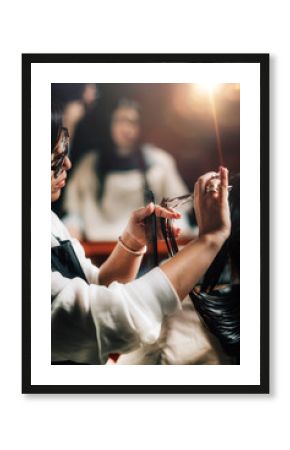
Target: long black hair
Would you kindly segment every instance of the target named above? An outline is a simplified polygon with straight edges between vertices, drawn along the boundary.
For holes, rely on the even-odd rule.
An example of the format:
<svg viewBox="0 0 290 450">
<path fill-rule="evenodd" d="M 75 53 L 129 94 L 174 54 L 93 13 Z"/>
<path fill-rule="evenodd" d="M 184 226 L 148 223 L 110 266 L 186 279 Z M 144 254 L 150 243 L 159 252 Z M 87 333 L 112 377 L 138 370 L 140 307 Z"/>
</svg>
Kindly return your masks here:
<svg viewBox="0 0 290 450">
<path fill-rule="evenodd" d="M 62 111 L 61 107 L 56 105 L 52 105 L 51 112 L 51 153 L 52 153 L 56 145 L 57 140 L 62 127 L 63 126 Z"/>
<path fill-rule="evenodd" d="M 194 290 L 189 294 L 197 311 L 207 327 L 219 340 L 226 353 L 232 357 L 234 364 L 239 364 L 240 348 L 240 287 L 239 280 L 235 285 L 234 278 L 239 278 L 240 268 L 240 176 L 236 175 L 230 179 L 230 183 L 233 187 L 229 195 L 229 199 L 231 215 L 231 234 L 209 268 L 204 277 L 200 292 Z M 225 269 L 228 264 L 230 264 L 231 276 L 231 283 L 220 289 L 216 288 Z"/>
<path fill-rule="evenodd" d="M 101 201 L 103 197 L 105 181 L 108 174 L 117 171 L 125 171 L 139 169 L 144 177 L 144 187 L 149 188 L 146 176 L 146 172 L 148 167 L 143 154 L 140 139 L 136 144 L 134 151 L 127 156 L 121 156 L 118 154 L 116 145 L 113 141 L 111 134 L 111 123 L 114 112 L 121 108 L 128 108 L 136 110 L 141 120 L 141 109 L 139 103 L 134 100 L 126 98 L 120 98 L 106 114 L 106 121 L 104 133 L 104 136 L 100 145 L 101 146 L 99 155 L 96 166 L 96 172 L 98 176 L 99 185 L 98 194 L 98 200 Z"/>
</svg>

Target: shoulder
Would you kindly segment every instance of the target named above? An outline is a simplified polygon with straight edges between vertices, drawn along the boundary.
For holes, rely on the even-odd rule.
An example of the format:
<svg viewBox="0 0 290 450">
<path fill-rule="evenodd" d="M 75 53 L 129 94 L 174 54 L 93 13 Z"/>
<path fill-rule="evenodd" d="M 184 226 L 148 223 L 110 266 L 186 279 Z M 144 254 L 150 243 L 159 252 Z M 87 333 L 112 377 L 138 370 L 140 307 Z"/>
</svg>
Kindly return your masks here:
<svg viewBox="0 0 290 450">
<path fill-rule="evenodd" d="M 80 188 L 85 191 L 95 187 L 96 183 L 97 183 L 96 168 L 98 157 L 97 151 L 91 151 L 85 155 L 76 165 L 72 170 L 72 175 L 70 181 L 69 179 L 68 187 L 74 186 L 78 186 Z"/>
<path fill-rule="evenodd" d="M 79 175 L 84 176 L 82 175 L 87 174 L 90 172 L 94 171 L 94 169 L 98 159 L 98 156 L 97 151 L 93 150 L 86 154 L 75 166 L 73 171 L 75 176 Z"/>
<path fill-rule="evenodd" d="M 58 216 L 52 211 L 51 212 L 51 223 L 52 229 L 54 228 L 58 228 L 60 226 L 61 222 Z"/>
<path fill-rule="evenodd" d="M 146 161 L 149 165 L 156 165 L 171 166 L 176 163 L 175 162 L 173 156 L 164 150 L 149 143 L 147 143 L 142 146 L 142 150 Z"/>
<path fill-rule="evenodd" d="M 59 238 L 63 240 L 66 239 L 71 239 L 70 235 L 67 229 L 63 223 L 56 214 L 52 211 L 51 212 L 51 232 L 54 236 Z"/>
</svg>

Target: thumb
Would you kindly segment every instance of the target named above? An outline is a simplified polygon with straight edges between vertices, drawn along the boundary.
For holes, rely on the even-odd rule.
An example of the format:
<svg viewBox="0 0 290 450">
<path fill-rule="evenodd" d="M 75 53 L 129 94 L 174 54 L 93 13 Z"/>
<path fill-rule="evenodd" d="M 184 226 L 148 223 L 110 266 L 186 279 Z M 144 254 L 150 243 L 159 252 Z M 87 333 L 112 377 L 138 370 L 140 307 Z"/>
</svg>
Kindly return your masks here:
<svg viewBox="0 0 290 450">
<path fill-rule="evenodd" d="M 147 217 L 151 215 L 154 211 L 155 207 L 154 203 L 150 202 L 152 203 L 150 203 L 144 207 L 138 209 L 134 211 L 133 216 L 135 220 L 139 222 L 143 220 Z"/>
</svg>

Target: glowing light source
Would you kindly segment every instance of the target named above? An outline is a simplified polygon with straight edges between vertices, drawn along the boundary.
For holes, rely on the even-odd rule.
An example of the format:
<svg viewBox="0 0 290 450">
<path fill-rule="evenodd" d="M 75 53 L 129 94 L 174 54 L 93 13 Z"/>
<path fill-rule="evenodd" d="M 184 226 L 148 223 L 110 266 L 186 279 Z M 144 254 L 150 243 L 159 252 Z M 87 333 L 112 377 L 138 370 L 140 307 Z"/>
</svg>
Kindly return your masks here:
<svg viewBox="0 0 290 450">
<path fill-rule="evenodd" d="M 214 92 L 218 87 L 219 85 L 218 83 L 212 82 L 208 81 L 210 82 L 205 82 L 196 84 L 195 86 L 197 86 L 199 90 L 208 92 L 210 94 Z"/>
<path fill-rule="evenodd" d="M 199 90 L 207 93 L 209 102 L 211 109 L 214 129 L 215 133 L 216 141 L 216 149 L 218 157 L 219 164 L 223 166 L 224 164 L 221 139 L 220 129 L 219 127 L 216 107 L 214 91 L 221 85 L 210 81 L 206 81 L 206 82 L 194 84 L 193 87 L 197 87 Z"/>
</svg>

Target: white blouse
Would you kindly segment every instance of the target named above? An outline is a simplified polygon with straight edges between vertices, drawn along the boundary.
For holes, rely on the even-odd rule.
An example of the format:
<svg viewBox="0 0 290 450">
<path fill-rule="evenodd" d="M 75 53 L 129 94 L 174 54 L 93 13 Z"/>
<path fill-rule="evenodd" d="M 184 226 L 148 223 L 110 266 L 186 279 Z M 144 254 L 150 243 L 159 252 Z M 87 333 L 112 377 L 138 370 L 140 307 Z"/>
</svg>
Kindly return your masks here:
<svg viewBox="0 0 290 450">
<path fill-rule="evenodd" d="M 181 308 L 177 293 L 162 270 L 157 267 L 142 277 L 127 284 L 123 284 L 116 282 L 111 283 L 109 287 L 99 285 L 98 277 L 99 269 L 86 258 L 83 248 L 76 239 L 72 239 L 62 222 L 52 213 L 52 225 L 51 247 L 59 245 L 57 238 L 63 240 L 70 239 L 85 275 L 88 283 L 80 278 L 69 279 L 64 277 L 58 272 L 51 272 L 51 294 L 52 298 L 51 313 L 52 345 L 51 352 L 52 362 L 70 360 L 81 363 L 96 364 L 104 364 L 107 360 L 110 353 L 123 353 L 131 351 L 144 344 L 154 343 L 159 337 L 164 318 Z"/>
</svg>

